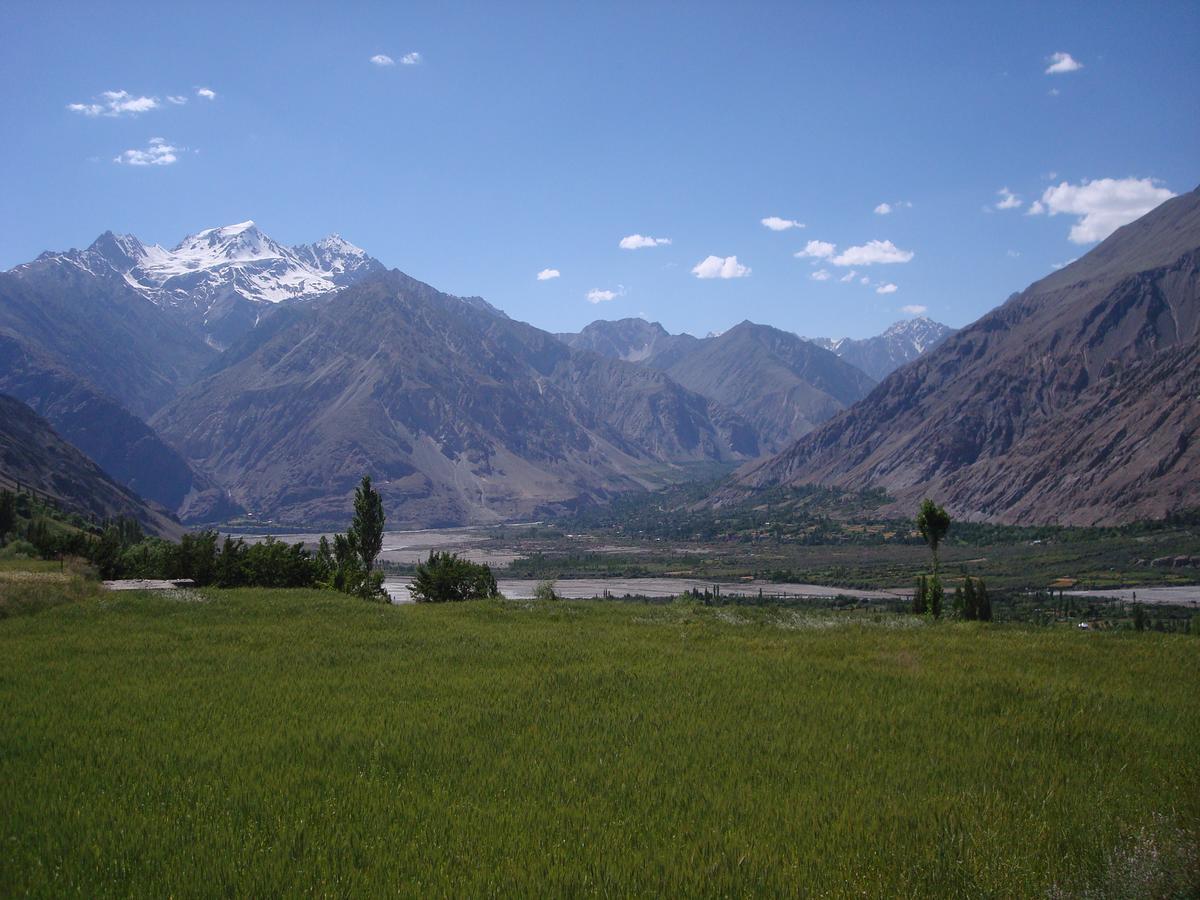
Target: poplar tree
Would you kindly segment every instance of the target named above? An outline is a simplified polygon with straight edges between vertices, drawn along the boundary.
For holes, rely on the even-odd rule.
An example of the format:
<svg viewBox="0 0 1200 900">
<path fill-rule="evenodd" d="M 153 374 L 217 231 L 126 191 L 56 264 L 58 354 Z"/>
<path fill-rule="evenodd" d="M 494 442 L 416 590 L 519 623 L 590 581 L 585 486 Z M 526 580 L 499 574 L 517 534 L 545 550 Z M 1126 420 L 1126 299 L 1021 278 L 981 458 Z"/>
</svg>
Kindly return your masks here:
<svg viewBox="0 0 1200 900">
<path fill-rule="evenodd" d="M 950 517 L 942 507 L 937 505 L 927 497 L 923 502 L 916 519 L 916 525 L 922 536 L 930 546 L 933 558 L 933 571 L 936 576 L 939 570 L 938 561 L 938 546 L 948 532 L 951 522 Z"/>
<path fill-rule="evenodd" d="M 382 548 L 382 538 L 385 519 L 381 498 L 378 492 L 372 488 L 370 476 L 364 475 L 362 481 L 356 490 L 354 502 L 354 516 L 347 536 L 351 546 L 357 553 L 366 572 L 371 572 L 375 560 Z"/>
</svg>

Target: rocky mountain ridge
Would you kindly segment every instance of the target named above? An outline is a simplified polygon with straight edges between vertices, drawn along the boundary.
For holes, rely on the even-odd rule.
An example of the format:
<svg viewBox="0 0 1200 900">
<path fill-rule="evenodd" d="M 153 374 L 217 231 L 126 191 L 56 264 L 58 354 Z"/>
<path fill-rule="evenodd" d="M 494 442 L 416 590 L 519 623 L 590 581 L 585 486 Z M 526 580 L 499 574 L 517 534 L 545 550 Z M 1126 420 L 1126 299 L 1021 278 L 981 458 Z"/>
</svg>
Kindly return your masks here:
<svg viewBox="0 0 1200 900">
<path fill-rule="evenodd" d="M 928 494 L 960 517 L 1006 522 L 1113 523 L 1156 517 L 1200 504 L 1200 194 L 1199 190 L 1175 198 L 1117 231 L 1077 261 L 1034 284 L 948 339 L 932 352 L 890 374 L 867 398 L 774 457 L 749 466 L 713 499 L 717 504 L 746 497 L 762 487 L 814 483 L 845 487 L 883 486 L 898 499 L 901 513 Z"/>
</svg>

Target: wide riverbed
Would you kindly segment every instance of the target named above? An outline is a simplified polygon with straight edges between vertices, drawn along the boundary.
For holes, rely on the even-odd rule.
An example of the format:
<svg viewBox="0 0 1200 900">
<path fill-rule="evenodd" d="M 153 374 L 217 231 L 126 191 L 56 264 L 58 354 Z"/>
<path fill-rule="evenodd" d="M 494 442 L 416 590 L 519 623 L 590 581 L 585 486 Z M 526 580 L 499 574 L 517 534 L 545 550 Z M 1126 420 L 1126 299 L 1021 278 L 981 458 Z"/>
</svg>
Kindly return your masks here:
<svg viewBox="0 0 1200 900">
<path fill-rule="evenodd" d="M 602 597 L 607 589 L 610 597 L 636 596 L 654 598 L 668 598 L 678 596 L 690 590 L 711 591 L 719 585 L 722 596 L 756 597 L 761 593 L 765 597 L 789 599 L 847 597 L 862 599 L 898 599 L 911 597 L 911 593 L 901 589 L 887 590 L 863 590 L 797 583 L 746 582 L 742 581 L 716 582 L 693 579 L 648 577 L 644 578 L 598 578 L 560 579 L 554 582 L 556 594 L 566 599 L 589 599 Z M 531 599 L 539 581 L 526 579 L 498 579 L 499 590 L 507 599 Z M 384 586 L 394 603 L 412 602 L 409 592 L 410 576 L 393 576 L 386 578 Z"/>
</svg>

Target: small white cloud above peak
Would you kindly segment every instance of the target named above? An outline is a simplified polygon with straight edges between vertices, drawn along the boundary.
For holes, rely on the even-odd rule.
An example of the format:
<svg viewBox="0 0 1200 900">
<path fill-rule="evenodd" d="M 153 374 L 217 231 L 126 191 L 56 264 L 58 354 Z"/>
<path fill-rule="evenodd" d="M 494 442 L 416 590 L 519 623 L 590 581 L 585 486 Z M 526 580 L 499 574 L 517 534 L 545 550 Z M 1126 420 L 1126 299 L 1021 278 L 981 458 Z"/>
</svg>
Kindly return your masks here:
<svg viewBox="0 0 1200 900">
<path fill-rule="evenodd" d="M 876 264 L 888 264 L 907 263 L 915 257 L 914 252 L 900 249 L 889 240 L 873 240 L 863 245 L 849 247 L 831 260 L 832 264 L 842 267 L 865 266 Z"/>
<path fill-rule="evenodd" d="M 831 275 L 826 269 L 819 269 L 812 272 L 810 276 L 811 279 L 817 281 L 826 281 L 830 279 Z"/>
<path fill-rule="evenodd" d="M 188 97 L 181 95 L 168 95 L 166 99 L 170 103 L 174 105 L 185 105 L 188 101 Z"/>
<path fill-rule="evenodd" d="M 789 230 L 795 228 L 805 228 L 804 224 L 796 220 L 786 219 L 776 216 L 770 216 L 760 219 L 761 224 L 768 229 L 776 232 Z"/>
<path fill-rule="evenodd" d="M 838 280 L 843 283 L 849 283 L 854 281 L 857 277 L 857 273 L 855 270 L 852 270 Z"/>
<path fill-rule="evenodd" d="M 380 53 L 374 55 L 369 58 L 369 62 L 376 66 L 382 67 L 395 66 L 395 61 L 391 56 Z"/>
<path fill-rule="evenodd" d="M 558 278 L 561 276 L 561 272 L 557 269 L 553 268 L 545 268 L 537 273 L 536 278 L 539 281 L 546 281 Z"/>
<path fill-rule="evenodd" d="M 909 315 L 916 316 L 921 316 L 928 311 L 925 305 L 906 305 L 901 307 L 900 311 Z"/>
<path fill-rule="evenodd" d="M 633 250 L 645 248 L 649 248 L 671 244 L 671 238 L 657 238 L 634 233 L 623 238 L 618 242 L 621 249 Z"/>
<path fill-rule="evenodd" d="M 216 96 L 216 92 L 207 87 L 201 87 L 196 89 L 196 95 L 203 99 L 210 100 L 215 100 Z"/>
<path fill-rule="evenodd" d="M 422 54 L 416 51 L 412 51 L 404 55 L 401 59 L 401 64 L 410 66 L 415 65 L 419 65 L 423 60 Z"/>
<path fill-rule="evenodd" d="M 894 293 L 898 290 L 898 286 L 893 283 L 886 283 L 876 287 L 876 294 L 885 294 L 883 295 Z"/>
<path fill-rule="evenodd" d="M 1046 60 L 1049 64 L 1045 70 L 1045 74 L 1051 75 L 1068 73 L 1077 71 L 1083 68 L 1083 64 L 1074 59 L 1069 53 L 1060 51 L 1053 54 Z"/>
<path fill-rule="evenodd" d="M 1014 194 L 1005 186 L 995 193 L 1001 198 L 994 205 L 994 209 L 1003 210 L 1018 208 L 1023 204 L 1022 200 Z"/>
<path fill-rule="evenodd" d="M 164 166 L 171 165 L 178 161 L 178 154 L 183 148 L 175 147 L 159 136 L 150 139 L 146 148 L 142 149 L 129 149 L 114 157 L 113 161 L 118 164 L 140 167 L 145 166 Z"/>
<path fill-rule="evenodd" d="M 824 259 L 833 256 L 836 251 L 836 245 L 832 243 L 818 240 L 809 240 L 804 249 L 795 253 L 794 257 L 801 258 Z"/>
<path fill-rule="evenodd" d="M 624 294 L 624 287 L 619 285 L 616 290 L 602 289 L 595 288 L 587 292 L 585 296 L 588 302 L 594 304 L 611 301 Z"/>
<path fill-rule="evenodd" d="M 739 263 L 736 255 L 722 258 L 711 254 L 693 267 L 691 271 L 698 279 L 729 279 L 745 277 L 751 275 L 751 269 Z"/>
<path fill-rule="evenodd" d="M 72 103 L 67 105 L 68 110 L 90 117 L 118 117 L 128 115 L 132 116 L 160 108 L 161 105 L 157 97 L 135 96 L 124 90 L 104 91 L 97 100 L 89 103 Z"/>
<path fill-rule="evenodd" d="M 874 209 L 874 213 L 878 215 L 889 215 L 893 210 L 891 204 L 884 202 L 877 205 Z"/>
<path fill-rule="evenodd" d="M 888 215 L 901 209 L 906 208 L 911 208 L 913 205 L 911 201 L 899 200 L 901 201 L 882 202 L 875 207 L 873 211 L 878 215 Z"/>
</svg>

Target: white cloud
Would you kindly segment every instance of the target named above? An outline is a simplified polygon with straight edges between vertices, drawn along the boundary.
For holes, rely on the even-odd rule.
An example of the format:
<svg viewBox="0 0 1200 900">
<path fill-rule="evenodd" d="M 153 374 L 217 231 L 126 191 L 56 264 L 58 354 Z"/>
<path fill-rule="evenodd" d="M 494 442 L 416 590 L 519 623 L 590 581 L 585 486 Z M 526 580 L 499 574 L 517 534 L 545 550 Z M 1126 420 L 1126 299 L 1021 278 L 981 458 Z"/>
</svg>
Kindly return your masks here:
<svg viewBox="0 0 1200 900">
<path fill-rule="evenodd" d="M 832 243 L 816 240 L 809 240 L 803 251 L 799 251 L 794 254 L 797 258 L 804 258 L 823 259 L 831 257 L 836 252 L 836 245 Z"/>
<path fill-rule="evenodd" d="M 587 301 L 593 304 L 597 304 L 610 301 L 624 294 L 624 288 L 619 285 L 617 290 L 597 289 L 593 289 L 587 292 L 586 297 Z"/>
<path fill-rule="evenodd" d="M 1048 58 L 1049 65 L 1045 70 L 1045 74 L 1062 74 L 1077 71 L 1083 68 L 1083 65 L 1074 59 L 1069 53 L 1063 52 L 1056 52 Z"/>
<path fill-rule="evenodd" d="M 423 58 L 421 54 L 415 50 L 404 55 L 401 59 L 401 64 L 406 65 L 417 65 L 421 63 Z"/>
<path fill-rule="evenodd" d="M 197 96 L 207 100 L 214 100 L 216 97 L 216 92 L 209 88 L 205 87 L 201 87 L 196 90 L 196 94 Z"/>
<path fill-rule="evenodd" d="M 888 294 L 895 293 L 898 289 L 897 285 L 890 283 L 886 283 L 876 287 L 876 294 Z"/>
<path fill-rule="evenodd" d="M 706 279 L 729 279 L 749 276 L 751 272 L 750 268 L 739 263 L 736 256 L 722 257 L 711 255 L 693 267 L 691 271 L 697 278 Z"/>
<path fill-rule="evenodd" d="M 1060 90 L 1056 87 L 1055 87 L 1048 90 L 1047 95 L 1052 97 L 1056 97 L 1060 95 Z"/>
<path fill-rule="evenodd" d="M 850 247 L 831 260 L 834 265 L 845 267 L 854 266 L 865 266 L 875 264 L 907 263 L 913 259 L 915 254 L 911 251 L 903 250 L 897 247 L 889 240 L 881 241 L 873 240 L 864 245 Z"/>
<path fill-rule="evenodd" d="M 134 149 L 126 150 L 112 160 L 119 164 L 138 166 L 160 166 L 171 165 L 178 161 L 177 153 L 183 149 L 171 145 L 160 137 L 151 137 L 145 150 Z"/>
<path fill-rule="evenodd" d="M 86 103 L 72 103 L 67 106 L 68 110 L 92 117 L 102 116 L 117 117 L 124 115 L 134 115 L 156 109 L 161 105 L 156 97 L 134 96 L 123 90 L 117 91 L 105 91 L 100 95 L 99 102 Z"/>
<path fill-rule="evenodd" d="M 838 280 L 844 283 L 848 283 L 854 281 L 857 276 L 857 272 L 854 270 L 852 270 Z"/>
<path fill-rule="evenodd" d="M 1026 211 L 1025 215 L 1030 216 L 1039 215 L 1045 212 L 1045 207 L 1039 199 L 1031 203 Z"/>
<path fill-rule="evenodd" d="M 369 61 L 373 64 L 380 67 L 395 66 L 395 60 L 388 55 L 380 53 L 370 57 Z"/>
<path fill-rule="evenodd" d="M 921 315 L 927 312 L 927 307 L 923 305 L 917 305 L 905 305 L 900 308 L 901 312 L 911 315 Z"/>
<path fill-rule="evenodd" d="M 893 210 L 891 203 L 884 202 L 877 205 L 874 209 L 875 214 L 880 215 L 889 215 Z"/>
<path fill-rule="evenodd" d="M 1021 256 L 1020 251 L 1010 249 L 1006 251 L 1006 255 L 1011 258 L 1017 258 Z"/>
<path fill-rule="evenodd" d="M 870 277 L 864 276 L 860 278 L 860 283 L 865 286 L 870 284 Z"/>
<path fill-rule="evenodd" d="M 1061 269 L 1069 265 L 1077 260 L 1079 258 L 1073 258 L 1063 262 L 1057 263 L 1052 264 L 1052 268 L 1056 270 Z"/>
<path fill-rule="evenodd" d="M 655 247 L 662 245 L 671 245 L 671 239 L 667 238 L 658 238 L 636 234 L 632 234 L 621 239 L 619 243 L 620 248 L 630 250 Z"/>
<path fill-rule="evenodd" d="M 559 270 L 552 268 L 547 268 L 538 272 L 536 277 L 538 281 L 545 281 L 559 278 L 561 274 Z"/>
<path fill-rule="evenodd" d="M 168 95 L 166 99 L 173 105 L 185 105 L 188 101 L 188 97 L 181 95 Z"/>
<path fill-rule="evenodd" d="M 1006 186 L 996 192 L 1001 199 L 995 203 L 995 208 L 999 210 L 1004 210 L 1018 208 L 1023 204 L 1022 200 L 1010 191 Z"/>
<path fill-rule="evenodd" d="M 1079 217 L 1069 232 L 1069 239 L 1076 244 L 1092 243 L 1104 239 L 1121 226 L 1135 220 L 1176 195 L 1166 188 L 1157 186 L 1151 178 L 1138 179 L 1132 178 L 1120 179 L 1104 178 L 1073 185 L 1067 182 L 1045 189 L 1040 202 L 1050 216 L 1062 213 Z"/>
<path fill-rule="evenodd" d="M 826 281 L 831 277 L 829 272 L 824 269 L 819 269 L 811 273 L 810 277 L 814 280 L 819 281 Z"/>
<path fill-rule="evenodd" d="M 805 228 L 805 225 L 799 221 L 787 219 L 775 216 L 770 216 L 760 220 L 761 224 L 765 227 L 773 231 L 783 231 L 795 228 Z"/>
</svg>

